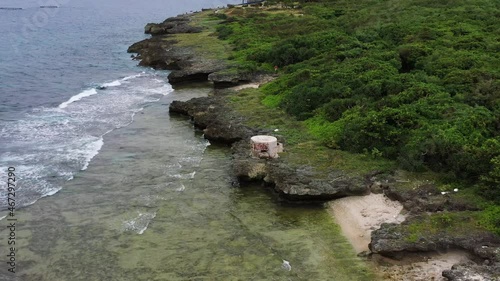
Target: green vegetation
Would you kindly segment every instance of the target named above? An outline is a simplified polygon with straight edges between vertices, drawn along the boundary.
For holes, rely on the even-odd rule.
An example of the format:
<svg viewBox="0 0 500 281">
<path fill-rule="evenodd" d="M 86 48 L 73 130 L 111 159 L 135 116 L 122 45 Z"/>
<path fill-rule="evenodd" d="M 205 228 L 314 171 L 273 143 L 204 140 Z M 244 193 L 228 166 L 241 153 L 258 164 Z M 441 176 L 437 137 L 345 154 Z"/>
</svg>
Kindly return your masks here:
<svg viewBox="0 0 500 281">
<path fill-rule="evenodd" d="M 293 165 L 308 165 L 313 167 L 320 173 L 325 175 L 333 169 L 338 169 L 354 176 L 363 176 L 371 172 L 375 169 L 382 171 L 392 171 L 395 167 L 394 161 L 388 160 L 371 153 L 355 154 L 341 150 L 331 149 L 325 146 L 321 145 L 321 141 L 315 136 L 315 132 L 309 130 L 304 122 L 299 121 L 292 118 L 282 110 L 269 107 L 263 102 L 264 94 L 258 89 L 249 88 L 231 94 L 230 99 L 231 106 L 240 114 L 245 117 L 245 121 L 246 125 L 271 130 L 279 129 L 275 134 L 283 136 L 286 141 L 286 151 L 279 156 L 285 159 L 289 163 Z M 321 174 L 316 175 L 321 177 Z"/>
<path fill-rule="evenodd" d="M 447 237 L 466 236 L 484 232 L 487 228 L 491 226 L 489 221 L 483 226 L 480 221 L 481 219 L 479 212 L 456 212 L 454 213 L 448 212 L 432 214 L 426 214 L 421 216 L 410 224 L 404 226 L 403 228 L 406 232 L 406 236 L 409 242 L 417 242 L 421 237 L 443 235 Z"/>
<path fill-rule="evenodd" d="M 400 167 L 410 171 L 433 171 L 461 181 L 489 199 L 500 201 L 500 54 L 499 2 L 491 0 L 452 0 L 442 1 L 412 0 L 398 1 L 394 0 L 324 1 L 293 3 L 286 1 L 291 8 L 240 8 L 228 9 L 217 27 L 219 39 L 233 47 L 230 59 L 251 71 L 273 72 L 273 66 L 279 66 L 279 78 L 261 88 L 260 103 L 271 109 L 279 109 L 296 118 L 308 136 L 328 147 L 393 160 Z"/>
<path fill-rule="evenodd" d="M 181 47 L 185 47 L 194 48 L 197 53 L 203 55 L 204 58 L 210 59 L 227 60 L 231 48 L 228 43 L 217 39 L 211 30 L 214 30 L 218 26 L 221 21 L 219 18 L 213 17 L 207 17 L 206 14 L 200 13 L 191 18 L 193 19 L 192 25 L 203 27 L 205 29 L 200 33 L 193 34 L 191 33 L 184 33 L 174 34 L 164 40 L 171 40 L 173 39 L 178 42 L 176 44 Z M 203 45 L 199 43 L 203 41 Z"/>
<path fill-rule="evenodd" d="M 500 206 L 489 206 L 481 213 L 481 217 L 479 223 L 479 224 L 486 229 L 500 236 Z"/>
</svg>

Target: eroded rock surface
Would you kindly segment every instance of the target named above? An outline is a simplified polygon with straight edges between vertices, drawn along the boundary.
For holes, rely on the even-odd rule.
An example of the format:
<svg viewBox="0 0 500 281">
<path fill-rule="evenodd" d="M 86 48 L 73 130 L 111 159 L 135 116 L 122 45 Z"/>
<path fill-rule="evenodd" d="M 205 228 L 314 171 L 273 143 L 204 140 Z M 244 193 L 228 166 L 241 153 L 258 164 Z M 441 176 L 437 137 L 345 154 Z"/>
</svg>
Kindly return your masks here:
<svg viewBox="0 0 500 281">
<path fill-rule="evenodd" d="M 197 33 L 203 30 L 199 27 L 191 26 L 189 23 L 191 20 L 188 15 L 179 15 L 179 16 L 166 19 L 163 23 L 148 23 L 145 27 L 145 34 L 150 34 L 154 36 L 167 34 L 188 33 Z"/>
<path fill-rule="evenodd" d="M 271 134 L 267 131 L 263 131 L 248 127 L 242 124 L 243 119 L 225 105 L 224 97 L 218 96 L 198 98 L 185 102 L 174 101 L 170 106 L 170 112 L 183 114 L 191 116 L 195 125 L 202 129 L 207 139 L 225 143 L 232 144 L 233 158 L 233 173 L 241 180 L 245 181 L 262 180 L 271 185 L 281 198 L 291 201 L 311 202 L 318 201 L 325 201 L 351 195 L 360 195 L 368 192 L 368 186 L 363 177 L 351 177 L 340 171 L 332 171 L 326 175 L 320 175 L 310 166 L 293 167 L 288 163 L 279 159 L 255 159 L 250 156 L 250 137 L 259 134 Z"/>
<path fill-rule="evenodd" d="M 214 141 L 230 144 L 243 139 L 248 139 L 252 136 L 263 132 L 242 125 L 240 117 L 235 116 L 232 112 L 224 103 L 221 97 L 210 97 L 196 98 L 185 102 L 175 101 L 170 104 L 170 112 L 182 114 L 190 116 L 197 127 L 203 130 L 205 138 Z"/>
<path fill-rule="evenodd" d="M 500 261 L 500 238 L 488 232 L 470 233 L 464 230 L 464 233 L 455 233 L 452 235 L 438 232 L 434 233 L 427 233 L 413 239 L 409 239 L 406 227 L 412 220 L 411 218 L 406 220 L 403 224 L 382 224 L 380 228 L 372 232 L 372 238 L 369 247 L 372 252 L 388 256 L 392 256 L 396 257 L 400 254 L 407 252 L 428 252 L 451 249 L 457 248 L 467 250 L 472 253 L 481 258 L 496 261 Z"/>
<path fill-rule="evenodd" d="M 172 35 L 176 34 L 197 33 L 202 32 L 203 28 L 191 25 L 191 19 L 192 15 L 182 15 L 176 17 L 170 18 L 161 23 L 148 23 L 145 27 L 145 34 L 152 34 L 152 37 L 133 44 L 128 49 L 128 53 L 137 53 L 134 59 L 139 61 L 139 66 L 151 67 L 155 69 L 168 70 L 173 70 L 168 76 L 169 82 L 173 85 L 186 82 L 201 81 L 212 81 L 216 87 L 221 88 L 238 85 L 243 82 L 248 82 L 253 78 L 249 75 L 240 73 L 236 68 L 231 69 L 226 60 L 210 58 L 196 51 L 197 46 L 180 46 Z"/>
<path fill-rule="evenodd" d="M 465 264 L 459 264 L 455 265 L 449 270 L 443 271 L 442 275 L 450 281 L 496 281 L 500 280 L 500 264 L 498 263 L 490 265 L 479 265 L 472 263 Z"/>
</svg>

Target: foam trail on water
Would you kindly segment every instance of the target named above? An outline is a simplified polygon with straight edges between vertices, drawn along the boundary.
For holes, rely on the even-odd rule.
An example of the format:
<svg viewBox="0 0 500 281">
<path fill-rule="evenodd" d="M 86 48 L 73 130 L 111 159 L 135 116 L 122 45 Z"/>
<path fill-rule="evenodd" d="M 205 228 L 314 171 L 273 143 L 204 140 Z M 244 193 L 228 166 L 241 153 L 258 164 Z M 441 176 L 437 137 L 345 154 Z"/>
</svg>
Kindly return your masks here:
<svg viewBox="0 0 500 281">
<path fill-rule="evenodd" d="M 150 222 L 156 217 L 156 212 L 152 213 L 139 213 L 139 216 L 129 221 L 124 222 L 124 226 L 126 231 L 133 231 L 139 234 L 143 234 L 148 227 Z"/>
<path fill-rule="evenodd" d="M 82 99 L 83 98 L 91 96 L 97 94 L 97 91 L 94 89 L 88 89 L 72 97 L 67 101 L 62 103 L 57 107 L 60 108 L 65 108 L 70 104 L 76 101 L 78 101 Z"/>
<path fill-rule="evenodd" d="M 41 197 L 41 198 L 54 195 L 55 194 L 63 188 L 61 187 L 53 189 L 52 190 L 42 194 Z"/>
<path fill-rule="evenodd" d="M 136 78 L 143 76 L 143 74 L 146 72 L 141 72 L 143 73 L 139 74 L 128 76 L 122 79 L 122 81 L 125 81 Z"/>
<path fill-rule="evenodd" d="M 75 174 L 88 168 L 90 163 L 100 152 L 104 146 L 103 136 L 118 128 L 126 126 L 132 122 L 136 113 L 142 111 L 148 103 L 155 102 L 173 91 L 172 87 L 165 81 L 158 79 L 156 74 L 149 74 L 145 72 L 123 78 L 111 79 L 104 83 L 94 84 L 109 88 L 101 93 L 97 88 L 90 88 L 80 92 L 58 106 L 49 108 L 44 107 L 36 108 L 31 112 L 27 113 L 23 118 L 5 126 L 0 121 L 0 171 L 5 169 L 1 167 L 14 166 L 21 171 L 19 179 L 19 197 L 16 206 L 22 207 L 35 203 L 38 199 L 55 194 L 62 189 L 67 181 L 72 180 Z M 149 215 L 144 214 L 137 219 L 141 222 L 136 224 L 137 231 L 141 233 L 145 231 Z M 0 211 L 7 207 L 4 191 L 0 190 Z M 191 175 L 184 171 L 178 172 L 188 179 Z"/>
<path fill-rule="evenodd" d="M 90 162 L 99 152 L 103 145 L 104 144 L 103 137 L 101 137 L 96 141 L 87 146 L 87 148 L 89 152 L 86 156 L 85 162 L 84 165 L 81 170 L 85 170 L 87 169 Z"/>
<path fill-rule="evenodd" d="M 100 86 L 104 87 L 109 87 L 120 86 L 121 84 L 122 83 L 118 80 L 113 81 L 108 83 L 105 83 Z"/>
</svg>

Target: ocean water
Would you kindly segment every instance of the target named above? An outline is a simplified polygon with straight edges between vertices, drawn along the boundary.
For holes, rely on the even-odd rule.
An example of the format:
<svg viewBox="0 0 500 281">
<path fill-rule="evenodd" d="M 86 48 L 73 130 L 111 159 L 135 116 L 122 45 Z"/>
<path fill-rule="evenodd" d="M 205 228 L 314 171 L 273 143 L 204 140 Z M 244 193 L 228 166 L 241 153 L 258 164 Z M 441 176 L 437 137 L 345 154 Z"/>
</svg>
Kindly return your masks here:
<svg viewBox="0 0 500 281">
<path fill-rule="evenodd" d="M 259 185 L 234 188 L 231 184 L 229 149 L 207 142 L 186 117 L 168 116 L 168 104 L 173 101 L 208 95 L 210 85 L 197 85 L 173 90 L 166 78 L 168 73 L 137 67 L 125 50 L 129 45 L 144 38 L 143 27 L 147 22 L 159 22 L 170 16 L 207 7 L 223 6 L 231 1 L 132 1 L 100 0 L 82 1 L 58 0 L 22 1 L 2 0 L 0 7 L 22 7 L 22 10 L 0 10 L 0 183 L 0 233 L 0 280 L 38 281 L 111 280 L 123 281 L 168 280 L 374 280 L 371 267 L 357 257 L 327 212 L 321 207 L 291 206 L 278 202 L 268 190 Z M 7 211 L 7 167 L 16 168 L 16 208 L 14 218 Z M 9 271 L 7 252 L 15 245 L 15 273 Z M 10 244 L 13 232 L 7 227 L 15 219 L 14 244 Z M 59 9 L 40 9 L 39 5 L 59 5 Z M 292 270 L 282 268 L 283 260 L 289 261 Z"/>
<path fill-rule="evenodd" d="M 0 2 L 0 7 L 17 7 L 23 10 L 0 10 L 0 145 L 0 170 L 5 171 L 9 165 L 21 170 L 19 185 L 19 206 L 26 206 L 45 196 L 53 195 L 63 187 L 65 181 L 71 180 L 76 172 L 84 170 L 103 145 L 103 136 L 113 130 L 125 126 L 131 122 L 135 113 L 140 111 L 144 105 L 156 101 L 163 95 L 169 94 L 172 90 L 165 78 L 167 74 L 139 68 L 126 52 L 127 46 L 148 36 L 143 34 L 143 26 L 148 22 L 159 22 L 170 16 L 204 7 L 224 6 L 230 1 L 185 1 L 181 3 L 172 1 L 87 1 L 57 0 L 19 1 L 5 0 Z M 0 200 L 0 210 L 5 208 L 6 200 Z M 54 4 L 58 9 L 38 8 Z M 0 198 L 5 198 L 5 191 L 0 191 Z M 105 86 L 106 90 L 98 90 L 98 86 Z"/>
</svg>

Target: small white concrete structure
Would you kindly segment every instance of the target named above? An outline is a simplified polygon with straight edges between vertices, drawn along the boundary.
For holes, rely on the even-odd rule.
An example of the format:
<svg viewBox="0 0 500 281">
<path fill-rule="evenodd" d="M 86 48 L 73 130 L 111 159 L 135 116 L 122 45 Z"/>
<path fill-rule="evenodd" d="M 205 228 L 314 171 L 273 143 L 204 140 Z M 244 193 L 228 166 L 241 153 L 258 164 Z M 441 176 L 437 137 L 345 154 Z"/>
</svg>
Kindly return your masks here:
<svg viewBox="0 0 500 281">
<path fill-rule="evenodd" d="M 278 153 L 283 152 L 283 145 L 277 141 L 277 138 L 273 136 L 263 135 L 258 135 L 251 137 L 251 143 L 250 141 L 251 146 L 252 156 L 258 158 L 277 158 L 279 157 Z"/>
</svg>

